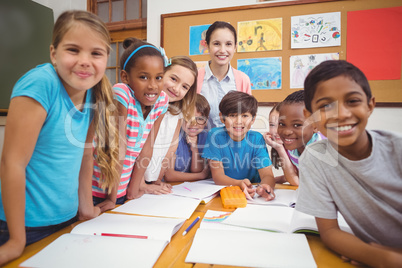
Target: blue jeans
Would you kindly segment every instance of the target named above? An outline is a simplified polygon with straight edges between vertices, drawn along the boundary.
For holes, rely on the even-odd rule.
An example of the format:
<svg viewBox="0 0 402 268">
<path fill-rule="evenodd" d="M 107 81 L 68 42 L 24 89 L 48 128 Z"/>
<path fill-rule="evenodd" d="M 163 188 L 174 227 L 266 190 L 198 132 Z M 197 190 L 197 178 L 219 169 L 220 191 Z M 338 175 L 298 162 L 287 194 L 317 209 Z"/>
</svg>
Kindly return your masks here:
<svg viewBox="0 0 402 268">
<path fill-rule="evenodd" d="M 103 198 L 93 196 L 93 205 L 95 206 L 100 203 L 106 200 L 107 199 Z M 121 196 L 123 197 L 117 198 L 116 203 L 117 204 L 124 204 L 124 203 L 126 200 L 126 196 Z"/>
<path fill-rule="evenodd" d="M 77 217 L 75 215 L 75 217 L 65 222 L 59 224 L 47 226 L 35 227 L 25 227 L 26 231 L 26 245 L 28 245 L 38 241 L 64 228 L 70 225 L 76 221 L 77 221 Z M 9 233 L 7 225 L 7 222 L 0 220 L 0 245 L 2 245 L 9 240 Z"/>
</svg>

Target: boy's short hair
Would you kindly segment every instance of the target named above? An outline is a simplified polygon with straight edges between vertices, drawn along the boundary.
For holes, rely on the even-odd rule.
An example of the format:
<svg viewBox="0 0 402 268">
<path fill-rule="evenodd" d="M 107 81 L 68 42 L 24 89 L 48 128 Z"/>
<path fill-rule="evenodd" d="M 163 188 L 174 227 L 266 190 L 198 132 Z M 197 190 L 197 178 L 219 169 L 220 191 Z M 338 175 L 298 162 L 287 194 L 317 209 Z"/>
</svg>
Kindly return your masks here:
<svg viewBox="0 0 402 268">
<path fill-rule="evenodd" d="M 309 73 L 304 82 L 304 88 L 305 106 L 308 111 L 312 112 L 311 106 L 311 102 L 313 98 L 319 83 L 326 81 L 335 77 L 342 76 L 348 77 L 357 83 L 362 88 L 365 93 L 367 97 L 368 102 L 371 100 L 372 96 L 371 90 L 368 81 L 366 77 L 362 71 L 352 64 L 346 61 L 342 60 L 330 60 L 322 62 L 318 65 Z"/>
<path fill-rule="evenodd" d="M 304 98 L 305 98 L 304 94 L 304 90 L 299 90 L 290 94 L 282 101 L 281 105 L 292 104 L 296 103 L 299 104 L 303 104 L 304 106 Z"/>
<path fill-rule="evenodd" d="M 223 97 L 219 105 L 219 109 L 221 113 L 224 117 L 230 114 L 240 114 L 249 112 L 254 118 L 257 114 L 258 106 L 258 102 L 255 97 L 246 93 L 238 91 L 230 91 Z"/>
<path fill-rule="evenodd" d="M 207 100 L 203 95 L 197 94 L 196 97 L 196 104 L 195 102 L 196 109 L 201 115 L 208 118 L 210 113 L 210 106 Z"/>
</svg>

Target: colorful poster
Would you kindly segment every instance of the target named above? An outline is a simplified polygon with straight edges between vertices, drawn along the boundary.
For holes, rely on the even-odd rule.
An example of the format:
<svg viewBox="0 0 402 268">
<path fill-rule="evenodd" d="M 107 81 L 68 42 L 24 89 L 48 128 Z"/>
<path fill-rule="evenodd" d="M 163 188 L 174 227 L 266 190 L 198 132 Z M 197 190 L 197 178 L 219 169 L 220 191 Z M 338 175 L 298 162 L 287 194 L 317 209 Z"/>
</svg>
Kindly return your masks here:
<svg viewBox="0 0 402 268">
<path fill-rule="evenodd" d="M 402 6 L 397 7 L 367 10 L 353 11 L 347 12 L 347 60 L 356 66 L 364 72 L 368 80 L 401 80 L 402 41 Z"/>
<path fill-rule="evenodd" d="M 209 54 L 208 48 L 205 40 L 207 28 L 208 29 L 210 25 L 209 23 L 208 25 L 190 26 L 189 35 L 189 55 L 198 55 Z"/>
<path fill-rule="evenodd" d="M 237 52 L 271 51 L 270 50 L 282 50 L 282 18 L 276 18 L 274 19 L 261 20 L 253 21 L 248 21 L 238 22 L 238 45 Z"/>
<path fill-rule="evenodd" d="M 299 55 L 290 57 L 290 88 L 304 88 L 304 81 L 306 77 L 312 69 L 320 63 L 327 60 L 339 60 L 339 53 L 325 53 L 321 54 Z"/>
<path fill-rule="evenodd" d="M 295 16 L 291 17 L 291 48 L 305 48 L 320 47 L 341 46 L 341 12 L 334 12 L 332 13 L 313 14 L 311 15 Z"/>
<path fill-rule="evenodd" d="M 237 60 L 237 69 L 245 73 L 249 76 L 251 83 L 251 90 L 268 89 L 281 89 L 282 83 L 282 57 L 270 57 L 268 58 L 263 58 L 241 59 Z"/>
</svg>

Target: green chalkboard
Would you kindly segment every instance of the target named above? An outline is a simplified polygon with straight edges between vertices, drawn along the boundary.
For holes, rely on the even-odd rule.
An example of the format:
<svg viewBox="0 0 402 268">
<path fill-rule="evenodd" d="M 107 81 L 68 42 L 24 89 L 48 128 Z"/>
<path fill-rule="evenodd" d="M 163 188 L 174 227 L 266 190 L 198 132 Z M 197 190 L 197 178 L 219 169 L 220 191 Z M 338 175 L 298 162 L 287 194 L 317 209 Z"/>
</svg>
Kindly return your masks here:
<svg viewBox="0 0 402 268">
<path fill-rule="evenodd" d="M 53 10 L 30 0 L 1 0 L 0 3 L 0 111 L 8 109 L 11 93 L 14 85 L 21 76 L 29 70 L 39 64 L 50 61 L 49 50 L 54 22 Z"/>
</svg>

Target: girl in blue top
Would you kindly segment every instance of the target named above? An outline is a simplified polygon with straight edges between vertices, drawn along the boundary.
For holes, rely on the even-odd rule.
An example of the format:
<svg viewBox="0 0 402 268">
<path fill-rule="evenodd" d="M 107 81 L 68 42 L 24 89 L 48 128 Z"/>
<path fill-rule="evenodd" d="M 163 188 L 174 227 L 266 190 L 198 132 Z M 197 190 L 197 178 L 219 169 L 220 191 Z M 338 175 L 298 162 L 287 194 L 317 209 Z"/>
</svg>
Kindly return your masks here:
<svg viewBox="0 0 402 268">
<path fill-rule="evenodd" d="M 110 47 L 110 36 L 104 23 L 94 14 L 84 11 L 67 11 L 60 15 L 54 26 L 52 42 L 50 49 L 51 63 L 40 65 L 26 73 L 15 85 L 11 98 L 7 121 L 1 167 L 0 236 L 0 265 L 20 256 L 26 245 L 39 240 L 74 222 L 78 207 L 78 196 L 79 174 L 88 128 L 93 128 L 100 145 L 95 149 L 102 157 L 97 160 L 104 163 L 105 180 L 110 181 L 115 178 L 118 155 L 118 148 L 112 144 L 118 144 L 118 130 L 109 120 L 115 116 L 115 110 L 111 86 L 105 74 Z"/>
</svg>

